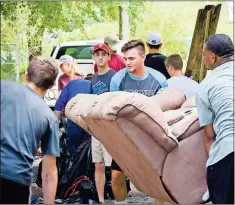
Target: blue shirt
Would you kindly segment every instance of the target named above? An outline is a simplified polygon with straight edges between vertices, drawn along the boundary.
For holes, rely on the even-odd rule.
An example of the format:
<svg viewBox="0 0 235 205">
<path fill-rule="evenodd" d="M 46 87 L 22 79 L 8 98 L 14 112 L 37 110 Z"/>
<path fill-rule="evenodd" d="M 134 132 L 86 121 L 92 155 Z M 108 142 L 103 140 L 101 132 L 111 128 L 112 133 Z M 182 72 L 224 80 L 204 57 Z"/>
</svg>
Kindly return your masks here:
<svg viewBox="0 0 235 205">
<path fill-rule="evenodd" d="M 81 93 L 85 94 L 89 94 L 90 93 L 90 89 L 91 83 L 89 80 L 80 79 L 76 79 L 71 81 L 70 81 L 65 87 L 62 91 L 55 105 L 55 110 L 60 111 L 64 110 L 63 109 L 66 105 L 69 100 L 74 97 L 78 94 Z"/>
<path fill-rule="evenodd" d="M 41 96 L 40 96 L 30 88 L 25 85 L 13 82 L 1 80 L 1 136 L 0 140 L 1 148 L 0 159 L 1 157 L 0 176 L 3 178 L 28 186 L 31 184 L 33 173 L 33 162 L 39 146 L 39 142 L 41 141 L 41 145 L 42 153 L 45 154 L 59 157 L 60 153 L 59 140 L 61 135 L 58 122 L 53 112 L 45 102 Z"/>
<path fill-rule="evenodd" d="M 110 90 L 110 83 L 111 79 L 116 72 L 114 70 L 110 69 L 110 70 L 103 74 L 99 74 L 97 73 L 92 76 L 91 85 L 91 91 L 93 94 L 97 94 L 97 95 L 101 94 L 105 92 L 109 92 Z"/>
<path fill-rule="evenodd" d="M 234 129 L 233 91 L 233 62 L 228 62 L 219 66 L 210 72 L 206 78 L 200 83 L 198 92 L 196 95 L 196 102 L 198 110 L 200 126 L 202 127 L 213 123 L 213 128 L 215 133 L 215 137 L 214 141 L 211 146 L 209 154 L 209 158 L 207 162 L 207 166 L 213 165 L 234 151 L 233 145 Z"/>
<path fill-rule="evenodd" d="M 63 109 L 70 100 L 78 94 L 80 93 L 83 94 L 90 94 L 90 91 L 91 83 L 89 80 L 81 79 L 76 79 L 71 81 L 64 87 L 64 88 L 61 93 L 57 101 L 56 100 L 55 109 L 57 111 L 62 111 Z M 70 127 L 75 128 L 73 127 L 77 128 L 78 136 L 80 132 L 81 136 L 83 134 L 83 130 L 76 124 L 72 122 L 72 121 L 68 119 L 67 124 L 69 130 Z"/>
<path fill-rule="evenodd" d="M 160 89 L 168 86 L 166 79 L 166 77 L 161 73 L 149 67 L 145 67 L 147 68 L 146 72 L 143 77 L 137 78 L 132 75 L 128 70 L 129 69 L 125 68 L 117 72 L 113 77 L 110 84 L 110 91 L 119 91 L 134 92 L 139 93 L 145 95 L 149 97 L 155 95 L 158 91 Z"/>
</svg>

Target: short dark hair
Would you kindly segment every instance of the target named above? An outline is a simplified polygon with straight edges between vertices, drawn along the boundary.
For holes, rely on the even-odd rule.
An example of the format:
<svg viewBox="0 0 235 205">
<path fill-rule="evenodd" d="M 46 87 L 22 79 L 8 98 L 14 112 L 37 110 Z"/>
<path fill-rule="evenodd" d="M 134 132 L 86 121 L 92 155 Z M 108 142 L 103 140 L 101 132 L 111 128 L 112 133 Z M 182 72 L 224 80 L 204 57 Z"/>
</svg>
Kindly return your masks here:
<svg viewBox="0 0 235 205">
<path fill-rule="evenodd" d="M 90 80 L 91 80 L 93 75 L 92 73 L 88 73 L 86 77 L 83 79 Z"/>
<path fill-rule="evenodd" d="M 145 54 L 145 45 L 143 41 L 139 40 L 132 40 L 130 41 L 125 44 L 124 45 L 121 49 L 121 50 L 123 53 L 133 48 L 138 48 L 141 54 Z"/>
<path fill-rule="evenodd" d="M 209 50 L 215 54 L 217 56 L 222 58 L 226 58 L 234 55 L 234 46 L 232 41 L 230 37 L 224 34 L 216 34 L 208 37 L 205 41 L 204 46 Z"/>
<path fill-rule="evenodd" d="M 173 66 L 175 70 L 182 70 L 183 66 L 183 61 L 180 55 L 178 54 L 173 54 L 169 56 L 168 56 L 165 61 L 165 64 L 167 68 L 170 64 L 171 65 Z"/>
<path fill-rule="evenodd" d="M 28 77 L 28 81 L 33 83 L 38 87 L 44 90 L 46 90 L 48 89 L 54 84 L 57 77 L 59 71 L 58 68 L 58 64 L 55 59 L 51 58 L 43 57 L 36 57 L 31 60 L 27 69 Z"/>
<path fill-rule="evenodd" d="M 162 45 L 162 43 L 158 45 L 152 45 L 148 43 L 146 43 L 150 49 L 159 49 Z"/>
</svg>

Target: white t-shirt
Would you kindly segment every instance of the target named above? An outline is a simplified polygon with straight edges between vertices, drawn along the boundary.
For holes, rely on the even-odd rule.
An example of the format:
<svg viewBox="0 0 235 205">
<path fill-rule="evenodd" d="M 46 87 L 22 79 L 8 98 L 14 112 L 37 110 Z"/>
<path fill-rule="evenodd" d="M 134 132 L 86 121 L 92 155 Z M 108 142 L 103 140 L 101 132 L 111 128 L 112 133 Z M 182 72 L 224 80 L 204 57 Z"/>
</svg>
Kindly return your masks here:
<svg viewBox="0 0 235 205">
<path fill-rule="evenodd" d="M 171 78 L 167 80 L 168 86 L 169 87 L 177 89 L 181 91 L 185 94 L 186 98 L 187 99 L 193 96 L 195 96 L 197 91 L 198 91 L 199 85 L 197 82 L 185 76 L 174 76 L 176 77 L 171 77 Z"/>
</svg>

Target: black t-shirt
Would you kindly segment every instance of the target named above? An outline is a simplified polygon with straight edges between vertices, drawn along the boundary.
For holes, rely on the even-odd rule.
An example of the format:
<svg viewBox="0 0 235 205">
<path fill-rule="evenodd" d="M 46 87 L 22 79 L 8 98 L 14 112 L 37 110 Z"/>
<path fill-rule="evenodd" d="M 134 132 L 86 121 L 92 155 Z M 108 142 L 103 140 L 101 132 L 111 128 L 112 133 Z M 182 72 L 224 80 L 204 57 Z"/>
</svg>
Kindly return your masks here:
<svg viewBox="0 0 235 205">
<path fill-rule="evenodd" d="M 165 63 L 166 56 L 163 55 L 159 53 L 154 53 L 156 54 L 147 54 L 146 57 L 145 62 L 145 66 L 150 67 L 160 72 L 168 79 L 170 78 L 170 76 L 165 66 L 165 65 L 164 61 Z"/>
</svg>

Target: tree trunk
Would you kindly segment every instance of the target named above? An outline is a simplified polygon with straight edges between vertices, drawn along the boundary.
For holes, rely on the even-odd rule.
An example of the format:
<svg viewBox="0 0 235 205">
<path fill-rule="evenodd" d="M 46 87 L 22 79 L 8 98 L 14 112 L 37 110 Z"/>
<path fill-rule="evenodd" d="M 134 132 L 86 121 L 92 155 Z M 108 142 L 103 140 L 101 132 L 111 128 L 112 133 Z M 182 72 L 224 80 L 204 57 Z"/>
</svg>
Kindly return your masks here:
<svg viewBox="0 0 235 205">
<path fill-rule="evenodd" d="M 125 6 L 123 5 L 121 6 L 119 6 L 119 39 L 122 40 L 128 40 L 129 36 L 129 17 Z"/>
<path fill-rule="evenodd" d="M 221 4 L 216 5 L 218 6 L 208 5 L 203 9 L 200 9 L 198 13 L 191 46 L 185 74 L 186 76 L 190 77 L 192 76 L 195 81 L 199 82 L 204 79 L 204 78 L 206 74 L 206 69 L 204 64 L 202 60 L 202 51 L 203 44 L 206 38 L 211 35 L 215 34 L 219 18 L 221 8 Z"/>
</svg>

